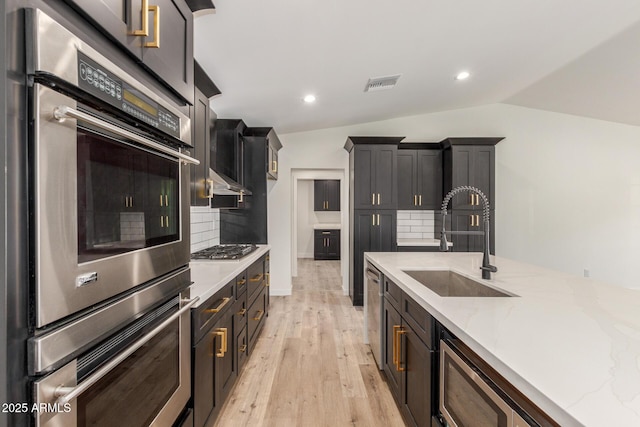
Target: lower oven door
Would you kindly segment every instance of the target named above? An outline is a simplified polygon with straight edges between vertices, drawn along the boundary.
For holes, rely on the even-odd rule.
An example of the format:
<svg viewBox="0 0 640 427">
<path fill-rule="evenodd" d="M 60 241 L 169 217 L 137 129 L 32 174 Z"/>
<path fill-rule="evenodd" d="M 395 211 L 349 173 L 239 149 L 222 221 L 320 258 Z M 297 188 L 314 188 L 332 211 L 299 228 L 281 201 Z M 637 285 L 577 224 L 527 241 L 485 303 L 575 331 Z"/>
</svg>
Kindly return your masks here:
<svg viewBox="0 0 640 427">
<path fill-rule="evenodd" d="M 193 300 L 179 308 L 177 298 L 168 303 L 169 307 L 159 308 L 163 313 L 157 315 L 157 319 L 146 325 L 141 325 L 139 320 L 83 356 L 74 360 L 51 374 L 34 383 L 35 426 L 59 427 L 71 427 L 98 426 L 111 427 L 120 425 L 129 427 L 170 426 L 178 417 L 188 401 L 191 387 L 190 374 L 190 308 L 198 299 Z M 145 332 L 122 350 L 96 366 L 96 361 L 118 347 L 120 341 L 133 333 L 131 328 L 142 328 Z"/>
</svg>

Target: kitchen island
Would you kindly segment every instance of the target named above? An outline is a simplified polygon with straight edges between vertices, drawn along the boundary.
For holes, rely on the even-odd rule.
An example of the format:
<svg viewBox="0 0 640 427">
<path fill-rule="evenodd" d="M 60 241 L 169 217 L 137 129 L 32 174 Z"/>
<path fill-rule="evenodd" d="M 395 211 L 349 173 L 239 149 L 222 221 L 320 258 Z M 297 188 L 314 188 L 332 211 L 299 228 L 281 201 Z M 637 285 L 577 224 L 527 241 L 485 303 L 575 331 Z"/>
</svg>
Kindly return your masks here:
<svg viewBox="0 0 640 427">
<path fill-rule="evenodd" d="M 490 281 L 481 279 L 482 254 L 477 253 L 365 253 L 365 259 L 370 262 L 528 398 L 562 426 L 602 426 L 606 425 L 627 426 L 640 425 L 640 291 L 623 288 L 499 257 L 492 257 L 491 263 L 499 268 Z M 402 270 L 450 270 L 516 296 L 506 298 L 440 297 Z"/>
</svg>

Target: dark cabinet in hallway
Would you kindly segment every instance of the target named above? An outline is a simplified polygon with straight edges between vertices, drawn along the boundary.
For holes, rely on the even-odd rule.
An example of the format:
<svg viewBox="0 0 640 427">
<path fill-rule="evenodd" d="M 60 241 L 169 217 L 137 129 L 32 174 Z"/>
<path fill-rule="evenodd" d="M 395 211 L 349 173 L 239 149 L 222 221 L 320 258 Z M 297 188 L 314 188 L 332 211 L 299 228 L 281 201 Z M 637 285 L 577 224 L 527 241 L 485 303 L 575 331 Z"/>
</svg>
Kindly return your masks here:
<svg viewBox="0 0 640 427">
<path fill-rule="evenodd" d="M 340 180 L 314 180 L 314 211 L 340 211 Z"/>
</svg>

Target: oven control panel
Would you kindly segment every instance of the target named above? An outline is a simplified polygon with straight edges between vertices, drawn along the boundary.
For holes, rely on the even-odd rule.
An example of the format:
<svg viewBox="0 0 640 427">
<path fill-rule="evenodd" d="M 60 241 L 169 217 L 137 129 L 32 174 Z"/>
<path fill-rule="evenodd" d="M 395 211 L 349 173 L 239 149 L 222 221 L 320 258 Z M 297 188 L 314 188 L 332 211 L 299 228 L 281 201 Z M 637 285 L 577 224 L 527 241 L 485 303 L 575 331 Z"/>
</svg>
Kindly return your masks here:
<svg viewBox="0 0 640 427">
<path fill-rule="evenodd" d="M 176 138 L 180 139 L 180 118 L 157 103 L 104 67 L 78 51 L 78 86 L 84 90 L 131 116 Z"/>
</svg>

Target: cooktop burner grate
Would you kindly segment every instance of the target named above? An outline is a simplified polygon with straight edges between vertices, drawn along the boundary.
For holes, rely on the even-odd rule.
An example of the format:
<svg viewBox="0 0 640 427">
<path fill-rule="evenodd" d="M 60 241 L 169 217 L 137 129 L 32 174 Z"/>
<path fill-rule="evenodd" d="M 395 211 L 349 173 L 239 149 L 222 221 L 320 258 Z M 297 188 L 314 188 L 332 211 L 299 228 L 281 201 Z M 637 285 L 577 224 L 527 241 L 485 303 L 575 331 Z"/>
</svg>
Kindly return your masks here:
<svg viewBox="0 0 640 427">
<path fill-rule="evenodd" d="M 200 260 L 206 259 L 213 260 L 231 260 L 240 259 L 258 248 L 255 244 L 222 244 L 201 250 L 191 254 L 191 259 Z"/>
</svg>

